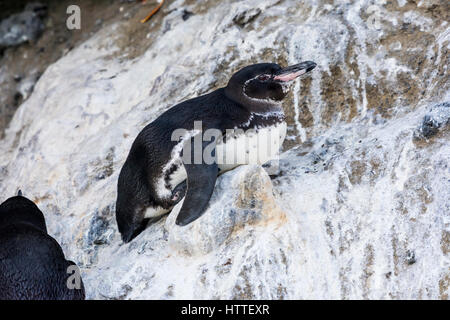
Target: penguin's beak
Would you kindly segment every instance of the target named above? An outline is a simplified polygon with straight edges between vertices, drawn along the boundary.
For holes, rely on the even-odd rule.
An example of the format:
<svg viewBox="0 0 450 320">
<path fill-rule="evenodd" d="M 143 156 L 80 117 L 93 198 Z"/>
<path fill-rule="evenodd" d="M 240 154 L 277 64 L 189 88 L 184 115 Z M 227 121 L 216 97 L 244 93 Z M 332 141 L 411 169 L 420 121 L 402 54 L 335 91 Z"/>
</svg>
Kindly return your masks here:
<svg viewBox="0 0 450 320">
<path fill-rule="evenodd" d="M 304 74 L 312 70 L 316 67 L 317 63 L 310 61 L 306 61 L 295 65 L 289 66 L 285 68 L 282 69 L 275 74 L 274 80 L 282 82 L 287 82 L 291 81 Z"/>
</svg>

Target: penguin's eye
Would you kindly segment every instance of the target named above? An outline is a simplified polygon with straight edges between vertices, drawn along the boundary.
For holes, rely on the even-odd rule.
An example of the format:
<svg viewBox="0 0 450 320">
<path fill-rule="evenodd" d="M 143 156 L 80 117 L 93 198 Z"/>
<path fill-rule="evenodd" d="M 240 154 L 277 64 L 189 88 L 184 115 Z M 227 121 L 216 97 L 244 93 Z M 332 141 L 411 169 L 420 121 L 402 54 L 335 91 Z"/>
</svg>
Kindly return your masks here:
<svg viewBox="0 0 450 320">
<path fill-rule="evenodd" d="M 266 81 L 271 78 L 269 77 L 271 76 L 265 75 L 260 75 L 259 77 L 258 75 L 258 80 L 262 81 Z"/>
</svg>

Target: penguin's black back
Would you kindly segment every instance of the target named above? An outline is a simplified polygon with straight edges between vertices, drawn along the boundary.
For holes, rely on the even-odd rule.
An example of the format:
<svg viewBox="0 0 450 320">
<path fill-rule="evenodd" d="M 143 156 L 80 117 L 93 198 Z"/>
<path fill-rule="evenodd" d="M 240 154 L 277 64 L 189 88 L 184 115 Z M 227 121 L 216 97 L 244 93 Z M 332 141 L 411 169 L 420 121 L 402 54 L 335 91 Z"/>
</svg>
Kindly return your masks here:
<svg viewBox="0 0 450 320">
<path fill-rule="evenodd" d="M 232 128 L 248 121 L 250 114 L 246 109 L 235 102 L 227 98 L 222 88 L 208 94 L 188 100 L 174 106 L 162 114 L 154 121 L 148 125 L 141 131 L 134 144 L 144 144 L 147 146 L 150 141 L 152 145 L 159 145 L 170 151 L 177 142 L 175 140 L 170 146 L 166 143 L 171 140 L 172 131 L 180 128 L 190 130 L 194 129 L 194 121 L 202 121 L 202 127 L 203 131 L 213 128 L 219 129 Z M 164 142 L 163 146 L 157 142 Z"/>
<path fill-rule="evenodd" d="M 41 211 L 29 200 L 21 196 L 8 199 L 0 207 L 0 300 L 60 300 L 85 299 L 85 294 L 82 282 L 80 289 L 68 289 L 67 280 L 72 273 L 68 273 L 68 267 L 76 264 L 65 259 L 63 251 L 57 241 L 46 233 L 45 221 Z"/>
<path fill-rule="evenodd" d="M 0 205 L 0 228 L 7 225 L 12 224 L 26 224 L 31 225 L 45 233 L 47 233 L 46 225 L 44 215 L 34 203 L 26 198 L 21 196 L 16 196 L 8 199 Z"/>
<path fill-rule="evenodd" d="M 172 133 L 177 129 L 193 130 L 194 126 L 194 121 L 202 121 L 202 127 L 203 131 L 213 128 L 223 130 L 240 126 L 240 124 L 248 122 L 250 116 L 250 112 L 232 100 L 227 98 L 223 87 L 208 94 L 185 101 L 171 108 L 163 113 L 154 121 L 145 127 L 138 135 L 133 144 L 126 162 L 126 167 L 132 167 L 137 169 L 128 171 L 133 172 L 144 170 L 139 176 L 146 176 L 148 181 L 152 181 L 169 158 L 173 148 L 178 141 L 171 141 Z M 137 177 L 130 177 L 124 173 L 123 180 L 132 181 Z M 146 185 L 150 190 L 150 194 L 153 194 L 152 186 Z"/>
</svg>

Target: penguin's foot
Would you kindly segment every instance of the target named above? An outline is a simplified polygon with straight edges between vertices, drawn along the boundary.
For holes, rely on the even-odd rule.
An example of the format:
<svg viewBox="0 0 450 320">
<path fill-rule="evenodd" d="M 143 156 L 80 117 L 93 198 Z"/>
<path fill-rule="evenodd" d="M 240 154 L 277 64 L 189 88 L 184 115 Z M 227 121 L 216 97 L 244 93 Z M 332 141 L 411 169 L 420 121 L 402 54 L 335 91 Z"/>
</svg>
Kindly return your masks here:
<svg viewBox="0 0 450 320">
<path fill-rule="evenodd" d="M 175 188 L 172 192 L 171 201 L 173 206 L 174 205 L 175 205 L 185 196 L 187 188 L 187 184 L 186 181 L 184 181 L 175 187 Z"/>
</svg>

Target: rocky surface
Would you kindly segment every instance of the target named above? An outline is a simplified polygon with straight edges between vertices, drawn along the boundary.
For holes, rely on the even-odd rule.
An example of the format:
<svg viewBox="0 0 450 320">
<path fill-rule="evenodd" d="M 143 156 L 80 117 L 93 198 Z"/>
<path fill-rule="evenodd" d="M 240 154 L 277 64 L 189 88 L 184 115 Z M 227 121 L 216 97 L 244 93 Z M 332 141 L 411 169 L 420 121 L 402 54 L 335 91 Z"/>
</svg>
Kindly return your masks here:
<svg viewBox="0 0 450 320">
<path fill-rule="evenodd" d="M 42 0 L 41 4 L 27 0 L 0 1 L 0 86 L 1 90 L 0 101 L 0 139 L 4 137 L 4 132 L 18 107 L 28 98 L 33 89 L 34 85 L 46 68 L 84 41 L 88 39 L 96 32 L 102 28 L 118 22 L 127 22 L 128 36 L 126 41 L 122 41 L 122 45 L 126 46 L 140 38 L 140 44 L 144 47 L 146 30 L 139 21 L 140 16 L 145 16 L 147 10 L 155 5 L 155 1 L 149 1 L 144 5 L 135 1 L 124 4 L 124 1 L 112 1 L 105 6 L 105 2 L 94 0 L 82 0 L 82 9 L 81 30 L 69 30 L 66 26 L 66 21 L 69 16 L 66 12 L 68 6 L 74 3 L 70 0 Z"/>
<path fill-rule="evenodd" d="M 0 49 L 19 45 L 23 43 L 37 40 L 45 28 L 43 20 L 47 14 L 47 7 L 39 2 L 34 2 L 26 5 L 24 11 L 20 13 L 14 14 L 0 22 Z"/>
<path fill-rule="evenodd" d="M 90 39 L 75 47 L 47 69 L 39 79 L 31 95 L 20 106 L 0 143 L 1 202 L 20 188 L 41 207 L 46 216 L 49 233 L 60 242 L 66 254 L 81 267 L 88 298 L 95 299 L 263 298 L 276 299 L 328 298 L 337 299 L 373 298 L 390 299 L 448 299 L 450 275 L 450 151 L 449 30 L 447 1 L 296 1 L 292 0 L 202 1 L 179 0 L 168 3 L 146 26 L 138 25 L 129 19 L 103 26 Z M 234 71 L 247 64 L 264 61 L 275 61 L 283 65 L 311 59 L 319 64 L 311 76 L 296 82 L 284 106 L 288 121 L 288 136 L 278 163 L 278 171 L 269 177 L 260 167 L 244 166 L 222 175 L 218 180 L 210 208 L 205 215 L 184 229 L 173 225 L 178 206 L 169 216 L 150 226 L 128 245 L 121 244 L 114 216 L 117 177 L 134 138 L 142 128 L 173 104 L 223 86 Z"/>
<path fill-rule="evenodd" d="M 223 174 L 216 184 L 216 188 L 211 200 L 211 205 L 207 213 L 200 217 L 197 223 L 192 223 L 184 227 L 176 226 L 175 221 L 183 202 L 182 200 L 172 211 L 165 222 L 165 229 L 167 233 L 169 246 L 176 250 L 189 256 L 205 254 L 218 250 L 238 230 L 243 229 L 250 234 L 248 226 L 261 225 L 263 230 L 269 225 L 285 223 L 286 219 L 285 214 L 277 204 L 273 195 L 272 184 L 268 175 L 261 166 L 241 166 L 233 171 Z"/>
</svg>

